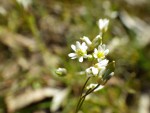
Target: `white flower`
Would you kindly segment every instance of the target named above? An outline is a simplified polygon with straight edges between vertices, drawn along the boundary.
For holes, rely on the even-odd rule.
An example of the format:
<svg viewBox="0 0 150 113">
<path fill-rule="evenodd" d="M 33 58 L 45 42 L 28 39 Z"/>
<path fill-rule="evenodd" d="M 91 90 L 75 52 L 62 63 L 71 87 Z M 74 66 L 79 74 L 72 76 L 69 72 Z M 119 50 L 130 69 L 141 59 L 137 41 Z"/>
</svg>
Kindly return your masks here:
<svg viewBox="0 0 150 113">
<path fill-rule="evenodd" d="M 98 70 L 98 73 L 97 73 L 100 78 L 104 72 L 109 61 L 110 60 L 105 59 L 98 62 L 98 63 L 94 65 L 94 69 L 95 67 L 94 71 L 97 72 Z"/>
<path fill-rule="evenodd" d="M 96 87 L 98 84 L 93 84 L 93 83 L 89 85 L 88 84 L 87 89 L 91 89 Z M 105 86 L 101 85 L 95 89 L 94 92 L 95 92 L 103 88 Z"/>
<path fill-rule="evenodd" d="M 105 70 L 107 65 L 108 65 L 109 60 L 105 59 L 103 60 L 102 60 L 96 64 L 96 68 L 97 67 L 99 71 L 98 75 L 100 78 L 103 74 Z"/>
<path fill-rule="evenodd" d="M 101 77 L 104 72 L 109 61 L 107 59 L 103 59 L 105 60 L 102 60 L 93 66 L 86 69 L 86 71 L 85 71 L 87 76 L 89 77 L 93 76 L 97 76 Z"/>
<path fill-rule="evenodd" d="M 103 31 L 105 32 L 106 31 L 108 27 L 109 21 L 108 19 L 99 19 L 98 24 L 100 31 L 104 32 Z"/>
<path fill-rule="evenodd" d="M 86 72 L 86 74 L 88 77 L 95 76 L 98 74 L 98 69 L 92 66 L 92 67 L 87 68 L 85 72 Z"/>
<path fill-rule="evenodd" d="M 86 69 L 85 72 L 88 77 L 93 76 L 93 74 L 91 68 L 92 67 L 90 67 Z"/>
<path fill-rule="evenodd" d="M 89 47 L 92 43 L 88 37 L 84 36 L 82 36 L 84 37 L 80 39 L 83 40 Z"/>
<path fill-rule="evenodd" d="M 109 61 L 110 60 L 105 59 L 100 61 L 96 64 L 98 67 L 98 68 L 105 67 L 106 67 Z"/>
<path fill-rule="evenodd" d="M 103 45 L 99 45 L 98 47 L 98 51 L 95 47 L 93 55 L 95 59 L 96 57 L 98 61 L 99 61 L 105 58 L 105 56 L 109 53 L 109 49 L 106 49 L 106 45 L 104 43 Z"/>
<path fill-rule="evenodd" d="M 79 58 L 79 62 L 83 62 L 83 58 L 87 58 L 87 48 L 88 48 L 85 42 L 84 41 L 81 45 L 80 42 L 79 43 L 77 40 L 76 45 L 71 45 L 71 47 L 75 52 L 76 53 L 71 53 L 67 55 L 70 57 L 71 57 L 71 59 Z"/>
</svg>

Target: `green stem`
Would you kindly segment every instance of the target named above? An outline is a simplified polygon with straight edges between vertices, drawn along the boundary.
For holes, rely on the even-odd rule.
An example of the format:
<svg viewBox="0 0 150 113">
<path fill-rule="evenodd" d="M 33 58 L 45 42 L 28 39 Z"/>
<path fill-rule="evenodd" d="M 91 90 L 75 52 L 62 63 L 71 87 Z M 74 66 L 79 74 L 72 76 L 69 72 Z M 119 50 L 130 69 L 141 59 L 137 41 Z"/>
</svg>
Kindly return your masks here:
<svg viewBox="0 0 150 113">
<path fill-rule="evenodd" d="M 91 93 L 101 85 L 103 85 L 107 82 L 105 82 L 101 84 L 102 83 L 96 84 L 98 85 L 93 88 L 86 91 L 86 93 L 82 96 L 84 89 L 86 86 L 90 78 L 91 77 L 89 77 L 84 84 L 84 86 L 82 88 L 80 98 L 77 105 L 75 113 L 77 113 L 80 109 L 87 95 L 89 95 Z"/>
<path fill-rule="evenodd" d="M 87 90 L 87 92 L 85 93 L 86 94 L 81 97 L 80 98 L 79 102 L 78 103 L 77 108 L 75 113 L 77 113 L 81 107 L 87 95 L 91 93 L 100 86 L 100 84 L 96 84 L 98 85 L 96 86 L 92 89 Z"/>
<path fill-rule="evenodd" d="M 82 88 L 80 96 L 82 96 L 82 94 L 84 90 L 84 89 L 88 82 L 91 77 L 88 77 L 85 83 L 84 82 L 84 86 Z"/>
<path fill-rule="evenodd" d="M 78 107 L 77 111 L 80 110 L 81 107 L 86 97 L 87 96 L 83 97 L 82 97 Z"/>
<path fill-rule="evenodd" d="M 78 111 L 81 107 L 85 99 L 86 98 L 82 98 L 82 95 L 85 88 L 87 84 L 91 77 L 88 77 L 82 88 L 79 101 L 78 102 L 75 113 L 79 112 Z"/>
</svg>

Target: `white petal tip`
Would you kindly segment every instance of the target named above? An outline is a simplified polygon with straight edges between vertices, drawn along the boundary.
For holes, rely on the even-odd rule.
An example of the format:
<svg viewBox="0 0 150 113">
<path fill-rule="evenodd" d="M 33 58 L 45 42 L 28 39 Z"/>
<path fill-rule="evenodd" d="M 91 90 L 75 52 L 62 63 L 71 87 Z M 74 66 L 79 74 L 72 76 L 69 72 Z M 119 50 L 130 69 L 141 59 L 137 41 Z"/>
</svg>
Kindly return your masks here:
<svg viewBox="0 0 150 113">
<path fill-rule="evenodd" d="M 83 62 L 83 57 L 80 57 L 79 60 L 79 62 Z"/>
</svg>

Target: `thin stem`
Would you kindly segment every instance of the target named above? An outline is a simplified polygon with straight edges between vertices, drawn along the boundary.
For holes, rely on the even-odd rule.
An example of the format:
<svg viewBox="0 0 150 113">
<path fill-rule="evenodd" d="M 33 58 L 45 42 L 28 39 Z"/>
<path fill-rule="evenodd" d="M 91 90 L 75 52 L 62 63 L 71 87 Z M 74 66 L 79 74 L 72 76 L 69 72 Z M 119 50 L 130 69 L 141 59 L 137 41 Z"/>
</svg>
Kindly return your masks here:
<svg viewBox="0 0 150 113">
<path fill-rule="evenodd" d="M 82 96 L 80 103 L 78 107 L 78 109 L 79 111 L 81 107 L 86 97 L 87 96 L 83 97 Z"/>
<path fill-rule="evenodd" d="M 84 89 L 88 82 L 91 77 L 88 77 L 82 88 L 80 96 L 82 96 L 82 92 L 83 94 Z"/>
<path fill-rule="evenodd" d="M 77 113 L 81 107 L 87 95 L 89 95 L 91 93 L 101 85 L 101 83 L 97 84 L 97 86 L 96 86 L 92 89 L 87 90 L 85 94 L 85 95 L 82 96 L 84 89 L 88 82 L 90 78 L 91 77 L 89 77 L 84 84 L 84 86 L 82 88 L 80 98 L 77 105 L 75 113 Z M 102 83 L 103 86 L 106 82 L 103 82 L 105 83 Z"/>
<path fill-rule="evenodd" d="M 80 109 L 82 105 L 84 100 L 86 99 L 81 97 L 83 96 L 82 95 L 85 88 L 87 84 L 91 77 L 88 77 L 82 88 L 79 101 L 78 102 L 75 113 L 77 113 L 79 109 Z"/>
<path fill-rule="evenodd" d="M 79 112 L 78 111 L 81 107 L 87 95 L 91 93 L 97 88 L 101 85 L 99 83 L 97 86 L 92 89 L 87 90 L 86 94 L 79 98 L 81 99 L 79 100 L 77 108 L 75 113 Z"/>
<path fill-rule="evenodd" d="M 82 100 L 82 99 L 81 95 L 77 105 L 76 110 L 76 112 L 74 113 L 77 113 L 79 109 L 80 104 Z"/>
</svg>

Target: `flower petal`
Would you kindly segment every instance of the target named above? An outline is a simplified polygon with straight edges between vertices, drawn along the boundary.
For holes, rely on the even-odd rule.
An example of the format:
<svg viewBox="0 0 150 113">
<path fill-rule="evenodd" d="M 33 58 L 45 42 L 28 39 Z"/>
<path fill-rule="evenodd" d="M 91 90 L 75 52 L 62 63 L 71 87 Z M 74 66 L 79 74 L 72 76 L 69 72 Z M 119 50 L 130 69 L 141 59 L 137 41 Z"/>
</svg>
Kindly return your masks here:
<svg viewBox="0 0 150 113">
<path fill-rule="evenodd" d="M 87 76 L 89 77 L 93 75 L 91 69 L 91 67 L 87 68 L 85 71 Z"/>
<path fill-rule="evenodd" d="M 102 67 L 100 71 L 99 72 L 98 76 L 101 77 L 103 74 L 106 68 L 107 67 Z"/>
<path fill-rule="evenodd" d="M 98 67 L 101 68 L 102 67 L 106 67 L 109 61 L 110 60 L 105 59 L 103 60 L 102 60 L 98 63 Z"/>
<path fill-rule="evenodd" d="M 76 59 L 78 57 L 73 57 L 70 59 Z"/>
<path fill-rule="evenodd" d="M 76 53 L 71 53 L 67 55 L 70 57 L 75 57 L 76 55 Z"/>
<path fill-rule="evenodd" d="M 76 46 L 75 45 L 71 45 L 71 47 L 75 52 L 76 50 Z"/>
<path fill-rule="evenodd" d="M 94 67 L 92 67 L 92 73 L 95 75 L 99 74 L 98 73 L 98 69 Z"/>
<path fill-rule="evenodd" d="M 85 88 L 90 89 L 97 87 L 96 86 L 99 84 L 94 84 L 92 83 Z M 99 87 L 94 90 L 94 92 L 95 92 L 102 89 L 102 88 L 105 86 L 101 85 Z"/>
<path fill-rule="evenodd" d="M 97 54 L 98 51 L 95 47 L 94 52 L 95 53 Z"/>
<path fill-rule="evenodd" d="M 86 89 L 90 89 L 95 87 L 99 84 L 94 84 L 92 83 L 86 87 L 88 88 Z"/>
<path fill-rule="evenodd" d="M 91 73 L 91 68 L 87 68 L 86 71 L 87 73 Z"/>
<path fill-rule="evenodd" d="M 81 49 L 84 51 L 86 51 L 88 47 L 87 47 L 85 42 L 83 42 L 81 46 Z"/>
<path fill-rule="evenodd" d="M 109 49 L 107 49 L 104 51 L 104 55 L 107 55 L 109 53 Z"/>
<path fill-rule="evenodd" d="M 102 86 L 101 84 L 99 87 L 94 90 L 94 92 L 98 91 L 104 88 L 103 84 Z"/>
<path fill-rule="evenodd" d="M 98 24 L 99 28 L 101 31 L 105 30 L 106 32 L 109 22 L 109 20 L 107 19 L 99 19 Z"/>
<path fill-rule="evenodd" d="M 80 57 L 79 60 L 79 62 L 83 62 L 83 57 Z"/>
<path fill-rule="evenodd" d="M 95 47 L 93 55 L 96 59 L 97 57 L 97 55 L 98 51 Z"/>
<path fill-rule="evenodd" d="M 104 51 L 106 49 L 106 45 L 104 44 L 101 46 Z"/>
<path fill-rule="evenodd" d="M 76 41 L 76 49 L 78 49 L 82 46 L 81 45 L 79 41 Z"/>
<path fill-rule="evenodd" d="M 99 45 L 98 47 L 98 51 L 104 51 L 104 48 L 103 50 L 102 45 Z"/>
</svg>

